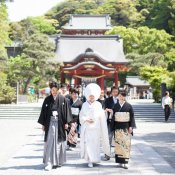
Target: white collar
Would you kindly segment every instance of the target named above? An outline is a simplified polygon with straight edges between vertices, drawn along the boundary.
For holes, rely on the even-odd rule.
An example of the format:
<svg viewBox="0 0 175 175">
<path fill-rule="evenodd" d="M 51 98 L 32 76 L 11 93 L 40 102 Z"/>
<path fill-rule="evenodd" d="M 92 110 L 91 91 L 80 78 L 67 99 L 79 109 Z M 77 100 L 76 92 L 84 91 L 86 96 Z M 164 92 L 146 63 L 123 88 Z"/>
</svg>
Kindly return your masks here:
<svg viewBox="0 0 175 175">
<path fill-rule="evenodd" d="M 122 108 L 125 103 L 125 100 L 121 105 L 120 101 L 119 103 Z"/>
</svg>

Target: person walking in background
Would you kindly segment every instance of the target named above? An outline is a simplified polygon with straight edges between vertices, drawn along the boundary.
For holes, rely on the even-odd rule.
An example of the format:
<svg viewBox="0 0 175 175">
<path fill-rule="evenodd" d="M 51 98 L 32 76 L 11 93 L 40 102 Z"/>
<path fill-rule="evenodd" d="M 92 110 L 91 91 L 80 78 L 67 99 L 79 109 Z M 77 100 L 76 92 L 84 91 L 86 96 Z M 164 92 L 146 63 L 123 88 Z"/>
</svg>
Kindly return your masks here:
<svg viewBox="0 0 175 175">
<path fill-rule="evenodd" d="M 81 157 L 85 159 L 88 163 L 88 167 L 93 167 L 93 163 L 97 163 L 100 162 L 100 143 L 102 143 L 104 153 L 108 156 L 110 156 L 110 150 L 109 139 L 108 135 L 107 124 L 104 111 L 100 102 L 96 101 L 99 98 L 101 91 L 100 87 L 96 84 L 92 83 L 88 85 L 87 86 L 85 90 L 85 96 L 87 100 L 87 101 L 83 103 L 82 108 L 80 112 L 81 133 L 80 139 Z"/>
<path fill-rule="evenodd" d="M 162 99 L 162 106 L 164 110 L 165 116 L 165 122 L 167 122 L 170 116 L 172 107 L 172 100 L 169 95 L 169 92 L 167 91 L 166 90 L 165 95 Z"/>
<path fill-rule="evenodd" d="M 65 129 L 67 129 L 69 123 L 73 120 L 69 103 L 67 99 L 58 93 L 58 89 L 59 89 L 58 85 L 56 82 L 52 82 L 49 86 L 50 86 L 51 95 L 45 98 L 44 102 L 43 103 L 40 115 L 38 121 L 42 126 L 42 128 L 45 133 L 44 140 L 45 144 L 44 151 L 43 163 L 45 164 L 45 170 L 49 171 L 50 170 L 54 167 L 59 167 L 63 165 L 63 164 L 66 160 L 66 134 Z"/>
<path fill-rule="evenodd" d="M 111 112 L 113 115 L 113 119 L 112 119 L 114 123 L 113 131 L 114 129 L 115 147 L 115 162 L 120 164 L 123 168 L 128 169 L 128 167 L 127 165 L 130 157 L 131 143 L 131 135 L 133 135 L 133 128 L 136 128 L 135 120 L 134 116 L 134 112 L 132 106 L 127 102 L 126 101 L 126 93 L 124 92 L 119 92 L 119 94 L 118 96 L 119 102 L 115 104 L 113 109 Z"/>
</svg>

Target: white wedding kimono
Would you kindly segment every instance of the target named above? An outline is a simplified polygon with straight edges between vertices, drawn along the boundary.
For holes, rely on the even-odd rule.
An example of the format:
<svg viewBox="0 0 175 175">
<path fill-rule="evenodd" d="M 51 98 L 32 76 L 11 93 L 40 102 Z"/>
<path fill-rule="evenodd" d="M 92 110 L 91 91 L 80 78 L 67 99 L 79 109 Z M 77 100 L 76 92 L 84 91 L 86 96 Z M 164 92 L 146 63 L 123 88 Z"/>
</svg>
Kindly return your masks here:
<svg viewBox="0 0 175 175">
<path fill-rule="evenodd" d="M 83 104 L 80 114 L 81 132 L 80 140 L 81 154 L 81 158 L 84 158 L 86 161 L 94 163 L 100 162 L 100 143 L 102 143 L 103 150 L 105 154 L 109 156 L 110 154 L 110 148 L 108 135 L 107 124 L 105 115 L 104 111 L 100 102 L 96 101 L 91 104 L 87 101 Z M 95 121 L 92 123 L 91 123 L 85 122 L 87 121 L 85 120 L 89 118 L 91 118 Z"/>
</svg>

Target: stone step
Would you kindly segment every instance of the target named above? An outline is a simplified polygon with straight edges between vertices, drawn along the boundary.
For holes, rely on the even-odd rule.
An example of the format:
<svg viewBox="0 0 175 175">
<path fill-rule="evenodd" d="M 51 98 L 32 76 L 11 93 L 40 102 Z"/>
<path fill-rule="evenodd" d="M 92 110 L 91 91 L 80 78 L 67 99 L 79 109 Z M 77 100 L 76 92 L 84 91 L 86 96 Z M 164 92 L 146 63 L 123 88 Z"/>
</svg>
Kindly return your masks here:
<svg viewBox="0 0 175 175">
<path fill-rule="evenodd" d="M 150 103 L 146 104 L 142 103 L 141 104 L 137 103 L 138 104 L 133 104 L 131 103 L 133 107 L 134 111 L 134 113 L 136 121 L 154 122 L 164 122 L 165 118 L 164 120 L 164 110 L 162 108 L 161 104 L 155 103 Z M 175 122 L 175 114 L 174 110 L 171 110 L 171 114 L 169 120 L 169 122 Z"/>
<path fill-rule="evenodd" d="M 10 118 L 17 119 L 35 119 L 35 120 L 39 117 L 41 109 L 41 107 L 39 106 L 28 106 L 20 105 L 22 106 L 14 105 L 0 105 L 0 118 L 3 119 L 12 119 Z"/>
</svg>

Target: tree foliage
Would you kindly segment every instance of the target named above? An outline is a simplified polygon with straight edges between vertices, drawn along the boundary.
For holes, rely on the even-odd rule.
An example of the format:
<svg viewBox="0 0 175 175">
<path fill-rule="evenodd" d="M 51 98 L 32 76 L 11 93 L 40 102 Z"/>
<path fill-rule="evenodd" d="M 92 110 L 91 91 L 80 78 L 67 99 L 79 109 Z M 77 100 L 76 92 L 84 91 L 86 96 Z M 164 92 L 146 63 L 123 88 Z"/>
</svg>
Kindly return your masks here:
<svg viewBox="0 0 175 175">
<path fill-rule="evenodd" d="M 168 77 L 169 74 L 167 70 L 166 69 L 159 66 L 143 66 L 145 67 L 141 67 L 139 73 L 140 75 L 143 79 L 148 81 L 153 89 L 153 95 L 155 100 L 158 101 L 159 101 L 161 97 L 160 98 L 160 94 L 161 88 L 160 90 L 161 83 L 165 83 L 167 82 L 169 78 L 168 79 L 169 75 Z"/>
<path fill-rule="evenodd" d="M 161 66 L 163 68 L 167 68 L 168 64 L 163 60 L 165 60 L 164 55 L 163 55 L 159 53 L 150 53 L 142 55 L 133 53 L 129 53 L 131 54 L 126 55 L 127 60 L 128 58 L 129 63 L 130 71 L 136 74 L 137 75 L 138 75 L 141 67 L 148 66 Z"/>
<path fill-rule="evenodd" d="M 25 19 L 19 22 L 14 22 L 10 23 L 10 29 L 9 34 L 10 38 L 14 41 L 16 41 L 22 44 L 26 40 L 32 35 L 36 33 L 38 33 L 37 28 L 33 25 L 32 21 L 28 18 Z"/>
<path fill-rule="evenodd" d="M 57 21 L 53 19 L 47 19 L 47 18 L 43 16 L 38 16 L 40 17 L 30 17 L 28 18 L 34 26 L 40 33 L 49 34 L 49 35 L 57 33 L 56 29 L 54 28 L 58 25 L 58 21 Z"/>
<path fill-rule="evenodd" d="M 112 35 L 116 35 L 116 34 L 120 35 L 123 40 L 124 46 L 124 50 L 126 54 L 131 53 L 146 54 L 150 52 L 152 53 L 156 53 L 156 52 L 164 54 L 166 52 L 171 48 L 173 47 L 173 45 L 172 36 L 164 31 L 164 30 L 151 29 L 147 27 L 138 27 L 137 29 L 133 28 L 127 28 L 123 26 L 117 26 L 119 27 L 114 27 L 109 31 L 105 34 Z"/>
<path fill-rule="evenodd" d="M 137 26 L 140 22 L 144 20 L 144 18 L 141 13 L 139 13 L 136 7 L 137 7 L 137 0 L 107 0 L 104 4 L 99 7 L 98 6 L 97 13 L 102 14 L 108 14 L 111 16 L 113 25 L 132 26 Z"/>
<path fill-rule="evenodd" d="M 163 29 L 167 31 L 169 33 L 174 35 L 175 33 L 175 0 L 156 0 L 152 2 L 151 1 L 151 6 L 150 4 L 150 0 L 147 0 L 146 4 L 145 2 L 145 7 L 148 11 L 148 15 L 149 14 L 145 20 L 144 24 L 150 27 L 153 27 L 159 29 Z M 140 4 L 141 2 L 143 0 L 140 0 Z"/>
<path fill-rule="evenodd" d="M 50 42 L 47 36 L 43 34 L 38 33 L 32 35 L 24 42 L 23 51 L 22 55 L 14 58 L 11 58 L 8 63 L 9 65 L 9 77 L 8 77 L 11 82 L 16 81 L 20 81 L 24 86 L 24 93 L 26 93 L 29 85 L 32 81 L 34 78 L 37 79 L 36 77 L 43 77 L 45 73 L 45 69 L 43 69 L 43 67 L 47 67 L 46 65 L 48 64 L 48 60 L 53 58 L 54 54 L 54 43 Z"/>
<path fill-rule="evenodd" d="M 5 46 L 10 43 L 10 41 L 8 35 L 9 26 L 8 23 L 8 18 L 7 9 L 5 3 L 1 1 L 0 4 L 0 58 L 1 60 L 6 58 L 7 56 Z"/>
<path fill-rule="evenodd" d="M 0 73 L 0 88 L 1 86 L 0 91 L 0 104 L 6 104 L 14 102 L 14 101 L 16 98 L 16 90 L 12 87 L 8 85 L 7 80 L 7 75 L 5 73 L 1 72 Z"/>
<path fill-rule="evenodd" d="M 105 0 L 65 0 L 65 1 L 59 4 L 50 10 L 46 15 L 47 18 L 49 19 L 53 19 L 58 20 L 59 24 L 59 26 L 57 28 L 59 29 L 68 22 L 71 13 L 72 14 L 96 14 L 96 11 L 95 11 L 98 7 L 99 5 L 103 4 L 103 1 Z"/>
</svg>

